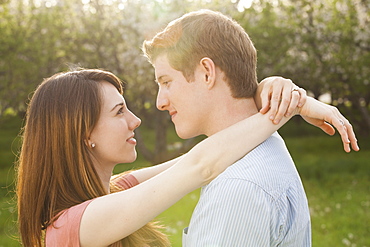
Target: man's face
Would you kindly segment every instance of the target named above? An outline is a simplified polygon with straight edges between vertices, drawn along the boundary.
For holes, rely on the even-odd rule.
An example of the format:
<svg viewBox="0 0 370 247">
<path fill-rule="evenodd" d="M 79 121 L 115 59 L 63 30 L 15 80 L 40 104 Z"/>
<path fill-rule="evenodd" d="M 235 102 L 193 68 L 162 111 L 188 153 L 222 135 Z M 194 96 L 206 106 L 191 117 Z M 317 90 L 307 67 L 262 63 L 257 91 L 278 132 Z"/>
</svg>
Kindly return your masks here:
<svg viewBox="0 0 370 247">
<path fill-rule="evenodd" d="M 185 139 L 197 136 L 205 133 L 206 123 L 205 118 L 207 110 L 204 100 L 205 87 L 201 81 L 201 72 L 197 68 L 194 74 L 194 81 L 188 82 L 181 72 L 172 68 L 169 63 L 166 55 L 161 55 L 154 61 L 156 80 L 159 86 L 156 105 L 158 109 L 163 111 L 167 110 L 168 111 L 175 126 L 176 131 L 179 137 Z"/>
</svg>

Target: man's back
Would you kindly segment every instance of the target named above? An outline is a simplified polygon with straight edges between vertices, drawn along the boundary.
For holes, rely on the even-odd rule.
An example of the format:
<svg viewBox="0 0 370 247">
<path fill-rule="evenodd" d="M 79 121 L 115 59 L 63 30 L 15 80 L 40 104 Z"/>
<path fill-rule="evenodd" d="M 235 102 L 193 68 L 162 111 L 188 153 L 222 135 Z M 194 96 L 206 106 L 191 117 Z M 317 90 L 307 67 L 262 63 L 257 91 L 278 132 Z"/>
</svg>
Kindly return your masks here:
<svg viewBox="0 0 370 247">
<path fill-rule="evenodd" d="M 201 197 L 193 214 L 189 227 L 184 231 L 183 240 L 183 246 L 199 247 L 212 246 L 295 246 L 311 246 L 310 216 L 306 196 L 298 173 L 281 137 L 276 133 L 263 143 L 229 168 L 208 185 L 202 189 Z"/>
</svg>

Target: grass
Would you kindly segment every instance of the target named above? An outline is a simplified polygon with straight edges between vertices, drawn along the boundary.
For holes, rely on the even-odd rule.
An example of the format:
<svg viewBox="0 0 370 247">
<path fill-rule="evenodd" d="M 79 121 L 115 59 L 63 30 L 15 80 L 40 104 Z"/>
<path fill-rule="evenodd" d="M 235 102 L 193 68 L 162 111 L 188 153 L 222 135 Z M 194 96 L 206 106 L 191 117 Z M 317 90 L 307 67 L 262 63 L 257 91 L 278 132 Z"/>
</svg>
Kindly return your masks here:
<svg viewBox="0 0 370 247">
<path fill-rule="evenodd" d="M 15 154 L 17 153 L 18 143 L 18 139 L 16 138 L 20 130 L 21 122 L 18 118 L 10 117 L 1 119 L 0 124 L 0 247 L 20 246 L 15 239 L 16 237 L 16 207 L 14 201 L 14 168 Z"/>
<path fill-rule="evenodd" d="M 370 226 L 369 222 L 370 216 L 370 175 L 369 171 L 370 157 L 370 143 L 368 137 L 359 137 L 361 152 L 346 154 L 342 149 L 341 143 L 338 135 L 331 137 L 326 136 L 313 129 L 305 128 L 301 133 L 299 129 L 301 124 L 289 123 L 281 132 L 296 164 L 306 190 L 310 206 L 312 223 L 313 247 L 341 246 L 362 247 L 370 247 Z M 15 206 L 12 199 L 14 169 L 13 165 L 14 154 L 17 149 L 17 141 L 14 141 L 19 129 L 20 121 L 13 118 L 0 122 L 0 184 L 1 188 L 0 195 L 0 247 L 21 246 L 13 239 L 16 235 L 15 224 Z M 199 190 L 191 193 L 156 218 L 166 226 L 166 231 L 169 235 L 174 247 L 181 246 L 182 229 L 188 225 L 191 215 L 199 197 Z M 125 170 L 149 164 L 140 157 L 135 163 L 128 165 L 119 165 L 115 171 Z M 297 134 L 302 135 L 297 138 Z"/>
<path fill-rule="evenodd" d="M 370 174 L 369 172 L 370 148 L 368 139 L 360 139 L 360 145 L 363 143 L 361 152 L 348 154 L 341 150 L 341 145 L 338 136 L 332 137 L 323 136 L 318 138 L 303 138 L 305 143 L 301 143 L 303 139 L 292 138 L 288 138 L 286 141 L 295 162 L 300 173 L 305 187 L 309 202 L 312 220 L 313 246 L 370 246 L 370 223 L 369 225 L 370 214 L 369 210 L 370 204 Z"/>
</svg>

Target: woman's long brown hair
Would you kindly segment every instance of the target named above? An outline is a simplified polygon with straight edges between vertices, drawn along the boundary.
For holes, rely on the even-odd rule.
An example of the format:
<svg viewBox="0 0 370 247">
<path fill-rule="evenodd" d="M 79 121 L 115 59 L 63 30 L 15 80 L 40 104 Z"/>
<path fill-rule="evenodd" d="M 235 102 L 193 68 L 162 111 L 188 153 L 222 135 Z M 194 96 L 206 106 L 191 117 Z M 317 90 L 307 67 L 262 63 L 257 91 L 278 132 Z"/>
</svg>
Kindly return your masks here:
<svg viewBox="0 0 370 247">
<path fill-rule="evenodd" d="M 55 220 L 55 216 L 61 211 L 83 202 L 107 194 L 91 161 L 89 152 L 90 148 L 86 145 L 86 141 L 97 122 L 100 114 L 101 104 L 101 99 L 99 82 L 106 81 L 114 85 L 121 94 L 123 93 L 122 83 L 116 76 L 109 72 L 95 69 L 85 69 L 71 72 L 57 74 L 44 80 L 36 90 L 29 104 L 22 136 L 22 145 L 18 164 L 17 179 L 18 220 L 21 239 L 24 246 L 40 247 L 44 245 L 43 232 Z M 150 230 L 155 234 L 163 235 L 153 226 L 149 225 Z M 138 242 L 136 246 L 142 246 Z"/>
</svg>

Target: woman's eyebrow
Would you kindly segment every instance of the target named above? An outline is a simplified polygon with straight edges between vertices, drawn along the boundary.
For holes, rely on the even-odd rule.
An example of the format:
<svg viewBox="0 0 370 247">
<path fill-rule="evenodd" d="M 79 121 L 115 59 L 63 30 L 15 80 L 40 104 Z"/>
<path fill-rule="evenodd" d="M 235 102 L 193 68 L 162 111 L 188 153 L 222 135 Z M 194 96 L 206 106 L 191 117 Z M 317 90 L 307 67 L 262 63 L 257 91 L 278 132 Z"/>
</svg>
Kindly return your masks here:
<svg viewBox="0 0 370 247">
<path fill-rule="evenodd" d="M 117 104 L 111 109 L 110 113 L 111 112 L 118 106 L 124 106 L 124 103 L 122 102 Z"/>
</svg>

